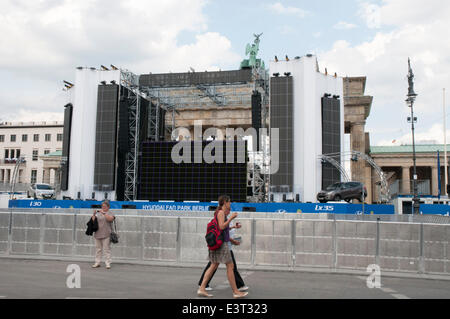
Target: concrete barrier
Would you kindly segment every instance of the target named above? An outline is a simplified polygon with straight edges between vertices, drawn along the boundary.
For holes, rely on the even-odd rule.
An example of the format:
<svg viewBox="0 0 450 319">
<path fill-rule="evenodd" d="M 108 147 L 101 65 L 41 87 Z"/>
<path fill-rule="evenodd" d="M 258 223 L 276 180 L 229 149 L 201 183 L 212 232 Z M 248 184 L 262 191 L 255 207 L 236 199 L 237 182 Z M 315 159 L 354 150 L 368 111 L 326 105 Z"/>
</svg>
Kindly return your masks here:
<svg viewBox="0 0 450 319">
<path fill-rule="evenodd" d="M 404 271 L 421 272 L 420 263 L 420 233 L 421 229 L 420 224 L 383 223 L 382 222 L 380 227 L 380 266 L 382 269 L 396 271 Z"/>
<path fill-rule="evenodd" d="M 382 270 L 388 271 L 439 274 L 450 274 L 450 224 L 410 223 L 379 221 L 367 221 L 323 218 L 322 214 L 315 219 L 307 219 L 303 216 L 287 214 L 257 217 L 252 213 L 239 215 L 242 228 L 236 231 L 242 239 L 241 245 L 233 247 L 238 263 L 247 266 L 269 266 L 282 269 L 300 269 L 304 267 L 316 267 L 332 269 L 350 269 L 365 270 L 369 264 L 379 264 Z M 144 214 L 127 214 L 123 212 L 117 212 L 117 226 L 120 237 L 119 244 L 113 246 L 113 259 L 118 260 L 137 261 L 141 262 L 154 261 L 171 264 L 206 264 L 208 252 L 204 238 L 207 224 L 212 216 L 211 212 L 191 212 L 183 214 L 163 211 Z M 93 258 L 95 253 L 95 242 L 93 238 L 85 235 L 86 224 L 91 216 L 91 211 L 82 210 L 58 211 L 27 211 L 23 212 L 13 211 L 0 211 L 0 255 L 20 256 L 27 255 L 50 257 Z"/>
<path fill-rule="evenodd" d="M 336 239 L 337 243 L 336 252 L 337 255 L 336 268 L 365 269 L 368 265 L 376 263 L 376 249 L 377 231 L 376 222 L 343 221 L 336 221 Z"/>
<path fill-rule="evenodd" d="M 450 237 L 450 227 L 443 225 L 423 225 L 423 239 L 422 243 L 423 255 L 423 271 L 429 273 L 443 273 L 450 274 L 450 247 L 449 243 Z"/>
<path fill-rule="evenodd" d="M 255 220 L 254 229 L 255 236 L 254 237 L 255 243 L 254 264 L 257 265 L 284 266 L 292 266 L 291 228 L 291 224 L 290 221 L 280 220 L 269 220 Z"/>
<path fill-rule="evenodd" d="M 0 254 L 5 253 L 7 253 L 9 249 L 9 245 L 10 233 L 9 235 L 10 229 L 10 214 L 6 213 L 1 214 L 0 212 Z"/>
<path fill-rule="evenodd" d="M 295 250 L 294 266 L 316 266 L 333 268 L 335 261 L 335 245 L 334 222 L 330 221 L 312 221 L 303 220 L 299 221 L 292 221 L 293 225 L 292 229 L 295 231 L 294 238 Z"/>
</svg>

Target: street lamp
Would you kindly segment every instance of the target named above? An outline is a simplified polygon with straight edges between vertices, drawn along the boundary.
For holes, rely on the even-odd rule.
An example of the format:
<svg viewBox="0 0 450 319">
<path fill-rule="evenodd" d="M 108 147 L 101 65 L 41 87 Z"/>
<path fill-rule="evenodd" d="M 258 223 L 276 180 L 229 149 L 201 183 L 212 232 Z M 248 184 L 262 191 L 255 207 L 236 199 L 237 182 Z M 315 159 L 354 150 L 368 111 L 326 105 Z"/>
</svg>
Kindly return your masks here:
<svg viewBox="0 0 450 319">
<path fill-rule="evenodd" d="M 411 117 L 407 119 L 411 124 L 412 135 L 413 155 L 413 214 L 419 214 L 419 202 L 417 184 L 416 156 L 415 149 L 414 123 L 417 122 L 417 117 L 414 117 L 413 106 L 417 95 L 414 91 L 414 82 L 413 84 L 414 75 L 412 71 L 410 63 L 410 59 L 408 57 L 408 69 L 409 67 L 408 76 L 408 92 L 406 102 L 407 106 L 411 108 Z"/>
</svg>

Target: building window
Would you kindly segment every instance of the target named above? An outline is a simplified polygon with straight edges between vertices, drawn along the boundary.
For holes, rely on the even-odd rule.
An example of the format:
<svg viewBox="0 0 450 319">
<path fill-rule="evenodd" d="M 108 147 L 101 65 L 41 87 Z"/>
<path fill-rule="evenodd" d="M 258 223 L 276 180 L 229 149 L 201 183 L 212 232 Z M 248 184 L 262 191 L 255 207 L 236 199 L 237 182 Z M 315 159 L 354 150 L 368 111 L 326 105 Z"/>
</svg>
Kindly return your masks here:
<svg viewBox="0 0 450 319">
<path fill-rule="evenodd" d="M 32 155 L 32 159 L 33 161 L 37 161 L 38 159 L 38 150 L 34 149 L 36 150 L 33 150 Z"/>
<path fill-rule="evenodd" d="M 32 170 L 31 173 L 31 183 L 33 184 L 37 182 L 37 170 Z"/>
<path fill-rule="evenodd" d="M 44 150 L 44 155 L 46 155 L 50 153 L 50 150 L 46 149 L 48 150 Z"/>
<path fill-rule="evenodd" d="M 51 140 L 51 134 L 45 134 L 45 140 L 46 142 L 50 142 Z"/>
<path fill-rule="evenodd" d="M 5 149 L 5 159 L 9 159 L 20 158 L 21 150 L 19 149 Z"/>
<path fill-rule="evenodd" d="M 63 134 L 57 134 L 57 141 L 63 141 Z"/>
<path fill-rule="evenodd" d="M 12 142 L 16 142 L 16 135 L 11 135 L 10 138 L 11 143 Z"/>
<path fill-rule="evenodd" d="M 0 135 L 0 142 L 4 142 L 5 140 L 5 136 L 4 135 Z"/>
<path fill-rule="evenodd" d="M 39 134 L 34 134 L 33 137 L 33 141 L 35 142 L 39 142 Z"/>
<path fill-rule="evenodd" d="M 22 137 L 22 142 L 27 142 L 27 139 L 28 135 L 27 134 L 23 134 Z"/>
</svg>

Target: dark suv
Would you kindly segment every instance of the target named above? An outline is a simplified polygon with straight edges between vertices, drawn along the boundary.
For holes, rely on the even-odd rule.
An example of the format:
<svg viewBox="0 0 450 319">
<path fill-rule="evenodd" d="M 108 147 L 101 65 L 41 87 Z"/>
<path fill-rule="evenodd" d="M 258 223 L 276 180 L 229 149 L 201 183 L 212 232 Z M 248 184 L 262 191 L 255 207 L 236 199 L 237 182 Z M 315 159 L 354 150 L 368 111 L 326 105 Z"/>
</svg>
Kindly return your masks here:
<svg viewBox="0 0 450 319">
<path fill-rule="evenodd" d="M 323 190 L 317 194 L 317 200 L 321 203 L 325 203 L 329 201 L 339 201 L 344 200 L 349 202 L 353 199 L 358 199 L 361 203 L 362 199 L 362 193 L 364 189 L 364 199 L 367 195 L 367 189 L 362 183 L 358 182 L 345 182 L 343 183 L 336 183 L 329 186 L 324 190 Z"/>
</svg>

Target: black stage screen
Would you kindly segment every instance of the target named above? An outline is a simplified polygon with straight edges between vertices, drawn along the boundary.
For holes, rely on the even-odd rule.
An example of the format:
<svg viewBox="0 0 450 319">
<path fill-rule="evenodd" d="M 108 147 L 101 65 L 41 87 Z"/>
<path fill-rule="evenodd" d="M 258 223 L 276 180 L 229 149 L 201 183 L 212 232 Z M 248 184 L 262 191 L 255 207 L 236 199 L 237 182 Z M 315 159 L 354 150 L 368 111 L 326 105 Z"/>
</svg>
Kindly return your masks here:
<svg viewBox="0 0 450 319">
<path fill-rule="evenodd" d="M 340 101 L 339 99 L 323 97 L 322 100 L 322 154 L 337 154 L 341 152 L 341 143 L 340 138 L 341 134 L 340 129 L 341 129 L 340 122 Z M 322 164 L 322 189 L 324 189 L 330 185 L 341 181 L 341 175 L 338 169 L 333 166 L 330 163 L 326 162 Z"/>
<path fill-rule="evenodd" d="M 187 149 L 190 145 L 191 151 L 190 159 L 178 164 L 172 160 L 171 153 L 177 142 L 144 142 L 141 147 L 138 199 L 153 201 L 163 200 L 186 201 L 217 201 L 218 197 L 225 194 L 230 196 L 233 202 L 246 202 L 247 180 L 247 151 L 245 141 L 226 141 L 205 142 L 183 142 L 185 147 L 181 154 L 189 154 Z M 194 157 L 201 153 L 194 150 L 203 150 L 219 143 L 223 146 L 223 155 L 216 157 L 221 159 L 208 164 L 202 155 Z M 199 163 L 195 163 L 194 158 L 196 158 Z M 227 149 L 229 149 L 227 162 Z"/>
<path fill-rule="evenodd" d="M 66 191 L 68 190 L 69 172 L 70 145 L 71 129 L 72 117 L 73 109 L 73 105 L 69 103 L 69 104 L 65 105 L 64 116 L 63 142 L 62 157 L 66 159 L 64 160 L 61 169 L 61 190 Z"/>
<path fill-rule="evenodd" d="M 118 95 L 119 85 L 98 85 L 98 92 L 96 127 L 95 162 L 94 177 L 94 190 L 101 191 L 109 191 L 114 190 L 116 153 L 117 116 L 118 106 Z"/>
<path fill-rule="evenodd" d="M 252 98 L 252 126 L 258 133 L 257 138 L 257 142 L 256 146 L 258 150 L 260 149 L 259 136 L 259 131 L 262 125 L 261 103 L 262 101 L 261 94 L 257 91 L 253 91 Z"/>
<path fill-rule="evenodd" d="M 272 186 L 278 187 L 278 191 L 281 191 L 281 186 L 289 186 L 290 191 L 293 191 L 293 142 L 294 138 L 293 133 L 293 77 L 271 77 L 270 82 L 270 109 L 271 107 L 270 120 L 271 128 L 279 128 L 279 148 L 278 152 L 279 160 L 279 171 L 271 175 L 270 182 Z M 272 155 L 277 152 L 276 148 L 271 149 Z"/>
</svg>

